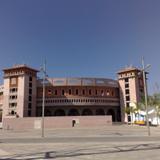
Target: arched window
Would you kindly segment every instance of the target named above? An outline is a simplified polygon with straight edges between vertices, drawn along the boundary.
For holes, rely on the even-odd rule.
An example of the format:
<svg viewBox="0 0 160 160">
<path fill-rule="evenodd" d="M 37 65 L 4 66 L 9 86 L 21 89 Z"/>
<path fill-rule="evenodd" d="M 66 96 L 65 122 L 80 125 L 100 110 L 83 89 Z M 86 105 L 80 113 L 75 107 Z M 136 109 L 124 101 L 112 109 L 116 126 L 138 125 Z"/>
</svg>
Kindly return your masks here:
<svg viewBox="0 0 160 160">
<path fill-rule="evenodd" d="M 79 91 L 78 93 L 78 89 L 76 89 L 76 95 L 78 95 Z"/>
<path fill-rule="evenodd" d="M 56 89 L 54 94 L 57 95 L 58 93 L 58 91 Z"/>
<path fill-rule="evenodd" d="M 16 114 L 15 113 L 12 109 L 11 114 L 12 115 Z"/>
<path fill-rule="evenodd" d="M 62 91 L 62 97 L 65 93 L 64 89 L 63 88 Z"/>
</svg>

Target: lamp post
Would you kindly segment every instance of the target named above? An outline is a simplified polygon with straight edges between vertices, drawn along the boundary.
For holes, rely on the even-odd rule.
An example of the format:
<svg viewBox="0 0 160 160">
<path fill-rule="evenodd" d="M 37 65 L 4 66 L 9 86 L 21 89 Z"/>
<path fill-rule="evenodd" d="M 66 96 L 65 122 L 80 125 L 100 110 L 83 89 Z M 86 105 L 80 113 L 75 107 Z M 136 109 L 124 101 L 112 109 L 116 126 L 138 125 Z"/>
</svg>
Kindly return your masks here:
<svg viewBox="0 0 160 160">
<path fill-rule="evenodd" d="M 150 128 L 149 123 L 148 108 L 148 98 L 147 89 L 146 76 L 146 72 L 145 74 L 146 69 L 147 69 L 152 65 L 148 65 L 145 67 L 144 61 L 144 57 L 142 57 L 142 68 L 143 78 L 144 90 L 145 104 L 146 116 L 147 128 L 148 136 L 150 136 Z"/>
<path fill-rule="evenodd" d="M 45 105 L 45 87 L 46 73 L 46 62 L 43 64 L 43 68 L 42 66 L 41 70 L 43 73 L 43 91 L 42 104 L 42 114 L 41 127 L 42 130 L 41 137 L 44 138 L 44 119 Z"/>
</svg>

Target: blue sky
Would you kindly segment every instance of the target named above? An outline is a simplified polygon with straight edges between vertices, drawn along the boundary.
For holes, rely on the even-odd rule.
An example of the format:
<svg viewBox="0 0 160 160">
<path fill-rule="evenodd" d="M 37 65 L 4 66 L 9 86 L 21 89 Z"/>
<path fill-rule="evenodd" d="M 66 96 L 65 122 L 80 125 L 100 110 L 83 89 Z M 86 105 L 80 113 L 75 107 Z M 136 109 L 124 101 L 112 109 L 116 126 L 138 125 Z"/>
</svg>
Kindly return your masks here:
<svg viewBox="0 0 160 160">
<path fill-rule="evenodd" d="M 152 66 L 149 71 L 149 92 L 153 94 L 155 82 L 160 84 L 160 15 L 160 0 L 76 0 L 0 0 L 0 69 L 11 66 L 15 64 L 20 64 L 24 63 L 39 69 L 45 57 L 47 61 L 47 72 L 50 77 L 93 77 L 116 78 L 116 72 L 123 67 L 131 65 L 141 67 L 141 57 L 144 56 L 147 64 L 151 64 Z M 3 74 L 1 70 L 0 75 L 2 78 Z"/>
</svg>

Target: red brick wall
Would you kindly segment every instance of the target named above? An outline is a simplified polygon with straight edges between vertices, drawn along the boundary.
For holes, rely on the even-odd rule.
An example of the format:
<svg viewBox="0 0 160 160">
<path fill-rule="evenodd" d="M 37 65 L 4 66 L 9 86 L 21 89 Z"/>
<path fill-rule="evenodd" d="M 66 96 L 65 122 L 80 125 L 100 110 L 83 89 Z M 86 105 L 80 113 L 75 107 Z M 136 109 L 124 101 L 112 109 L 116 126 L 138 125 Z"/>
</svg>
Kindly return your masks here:
<svg viewBox="0 0 160 160">
<path fill-rule="evenodd" d="M 94 127 L 111 125 L 112 123 L 112 117 L 110 116 L 70 116 L 68 117 L 45 117 L 45 128 L 71 128 L 72 126 L 72 122 L 73 120 L 77 120 L 80 122 L 76 124 L 75 123 L 75 127 Z M 40 126 L 41 122 L 41 118 L 35 117 L 37 118 L 29 117 L 31 118 L 28 117 L 24 118 L 4 118 L 3 121 L 3 129 L 12 129 L 14 130 L 19 129 L 17 130 L 26 129 L 37 129 L 35 128 L 35 124 L 37 121 L 39 125 L 36 127 Z"/>
</svg>

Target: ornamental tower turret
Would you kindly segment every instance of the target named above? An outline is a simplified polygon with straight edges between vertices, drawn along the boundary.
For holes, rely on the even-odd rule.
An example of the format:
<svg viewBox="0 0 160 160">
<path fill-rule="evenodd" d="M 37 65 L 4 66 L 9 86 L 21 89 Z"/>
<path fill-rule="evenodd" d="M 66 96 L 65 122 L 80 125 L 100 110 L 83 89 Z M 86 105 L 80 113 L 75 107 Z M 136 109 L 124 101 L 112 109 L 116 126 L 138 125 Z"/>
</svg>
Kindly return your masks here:
<svg viewBox="0 0 160 160">
<path fill-rule="evenodd" d="M 126 108 L 129 108 L 131 103 L 136 103 L 140 102 L 143 96 L 144 96 L 144 92 L 143 77 L 141 73 L 141 70 L 137 68 L 133 67 L 128 67 L 130 68 L 126 68 L 118 72 L 118 78 L 120 90 L 121 111 L 123 119 L 122 121 L 128 122 L 127 115 L 125 113 Z"/>
<path fill-rule="evenodd" d="M 10 68 L 4 69 L 3 68 L 4 74 L 4 91 L 3 96 L 4 94 L 3 109 L 3 118 L 8 117 L 22 117 L 35 116 L 36 102 L 36 89 L 37 73 L 38 71 L 29 67 L 25 65 L 16 65 Z"/>
</svg>

